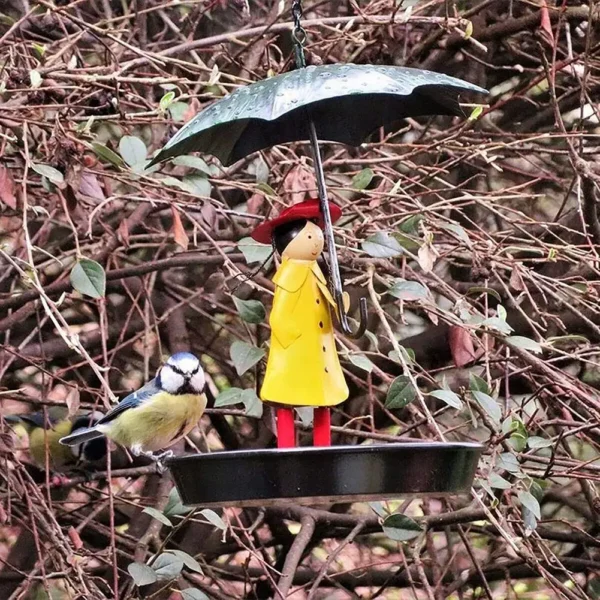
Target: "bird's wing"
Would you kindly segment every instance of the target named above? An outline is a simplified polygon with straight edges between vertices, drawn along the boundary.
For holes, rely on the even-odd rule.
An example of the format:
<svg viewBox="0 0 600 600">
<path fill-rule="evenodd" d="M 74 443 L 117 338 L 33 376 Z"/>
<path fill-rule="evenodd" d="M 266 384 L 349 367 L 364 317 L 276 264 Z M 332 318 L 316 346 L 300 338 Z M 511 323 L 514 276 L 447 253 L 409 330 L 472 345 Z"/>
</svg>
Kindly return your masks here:
<svg viewBox="0 0 600 600">
<path fill-rule="evenodd" d="M 156 380 L 153 379 L 141 388 L 126 397 L 122 400 L 112 409 L 95 423 L 98 425 L 108 423 L 124 412 L 128 410 L 136 407 L 153 397 L 156 393 L 160 392 L 160 388 L 156 384 Z"/>
<path fill-rule="evenodd" d="M 23 422 L 28 424 L 34 427 L 46 428 L 55 424 L 56 420 L 51 419 L 49 415 L 46 421 L 44 418 L 44 415 L 41 411 L 36 413 L 18 415 L 18 419 Z"/>
</svg>

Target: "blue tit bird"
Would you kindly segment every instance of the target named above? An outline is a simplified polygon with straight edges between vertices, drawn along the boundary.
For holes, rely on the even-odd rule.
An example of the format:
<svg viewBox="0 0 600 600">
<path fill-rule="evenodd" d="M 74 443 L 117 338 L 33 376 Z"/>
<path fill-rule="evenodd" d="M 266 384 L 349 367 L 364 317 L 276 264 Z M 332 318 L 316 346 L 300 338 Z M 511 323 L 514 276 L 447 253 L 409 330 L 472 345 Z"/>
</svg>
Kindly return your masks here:
<svg viewBox="0 0 600 600">
<path fill-rule="evenodd" d="M 198 423 L 204 412 L 207 401 L 204 391 L 205 385 L 205 375 L 198 358 L 192 354 L 184 352 L 173 354 L 160 369 L 156 377 L 141 388 L 125 398 L 92 426 L 66 436 L 59 440 L 62 445 L 73 446 L 104 436 L 127 448 L 136 456 L 145 455 L 159 462 L 164 458 L 173 454 L 171 450 L 158 455 L 153 454 L 172 445 L 189 433 Z"/>
<path fill-rule="evenodd" d="M 81 463 L 97 463 L 106 457 L 107 445 L 105 440 L 92 440 L 70 447 L 66 447 L 60 444 L 59 440 L 66 435 L 73 434 L 94 424 L 100 413 L 79 415 L 74 418 L 58 418 L 55 414 L 49 413 L 46 418 L 42 412 L 31 414 L 4 416 L 4 418 L 17 432 L 20 427 L 28 437 L 29 447 L 29 455 L 36 466 L 42 469 L 46 467 L 46 454 L 48 450 L 50 469 L 57 472 L 69 470 Z"/>
</svg>

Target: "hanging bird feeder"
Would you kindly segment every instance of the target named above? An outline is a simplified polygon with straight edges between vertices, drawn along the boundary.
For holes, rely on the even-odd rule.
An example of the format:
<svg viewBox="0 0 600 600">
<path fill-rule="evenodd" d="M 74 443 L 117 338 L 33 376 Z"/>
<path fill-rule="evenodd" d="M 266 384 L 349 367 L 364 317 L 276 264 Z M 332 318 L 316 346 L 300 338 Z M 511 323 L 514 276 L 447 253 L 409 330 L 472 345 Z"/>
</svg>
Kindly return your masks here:
<svg viewBox="0 0 600 600">
<path fill-rule="evenodd" d="M 319 287 L 320 274 L 313 269 L 315 280 L 311 293 L 332 304 L 342 332 L 349 337 L 360 338 L 366 330 L 367 310 L 366 298 L 360 298 L 360 321 L 356 331 L 352 330 L 347 315 L 333 232 L 331 206 L 328 198 L 318 140 L 358 146 L 381 126 L 394 127 L 406 117 L 428 115 L 462 115 L 458 100 L 462 92 L 488 93 L 484 89 L 459 79 L 433 72 L 402 67 L 346 64 L 306 66 L 303 49 L 306 33 L 301 25 L 302 9 L 300 0 L 294 0 L 292 6 L 294 47 L 297 69 L 238 89 L 200 113 L 183 127 L 154 158 L 150 165 L 195 151 L 215 155 L 225 167 L 257 151 L 288 142 L 309 140 L 316 173 L 320 219 L 328 255 L 331 280 L 329 290 Z M 456 443 L 415 443 L 378 445 L 336 446 L 233 451 L 177 457 L 168 461 L 184 503 L 190 505 L 218 505 L 255 506 L 285 500 L 301 503 L 336 501 L 360 501 L 395 497 L 406 494 L 441 494 L 467 492 L 470 488 L 482 447 L 478 444 Z M 290 368 L 286 362 L 277 360 L 278 368 Z"/>
</svg>

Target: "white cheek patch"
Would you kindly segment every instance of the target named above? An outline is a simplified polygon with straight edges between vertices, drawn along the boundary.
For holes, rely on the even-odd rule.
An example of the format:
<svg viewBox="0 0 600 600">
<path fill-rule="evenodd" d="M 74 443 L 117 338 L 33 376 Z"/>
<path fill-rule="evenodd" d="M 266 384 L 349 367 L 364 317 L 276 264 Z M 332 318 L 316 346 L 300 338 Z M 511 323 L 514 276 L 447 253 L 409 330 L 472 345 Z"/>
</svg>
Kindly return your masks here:
<svg viewBox="0 0 600 600">
<path fill-rule="evenodd" d="M 169 367 L 165 366 L 162 370 L 160 376 L 160 380 L 161 388 L 165 391 L 172 393 L 176 393 L 183 386 L 185 381 L 183 376 L 175 372 Z"/>
<path fill-rule="evenodd" d="M 190 386 L 193 391 L 199 393 L 203 391 L 205 384 L 205 376 L 201 368 L 196 374 L 194 374 L 190 380 Z"/>
</svg>

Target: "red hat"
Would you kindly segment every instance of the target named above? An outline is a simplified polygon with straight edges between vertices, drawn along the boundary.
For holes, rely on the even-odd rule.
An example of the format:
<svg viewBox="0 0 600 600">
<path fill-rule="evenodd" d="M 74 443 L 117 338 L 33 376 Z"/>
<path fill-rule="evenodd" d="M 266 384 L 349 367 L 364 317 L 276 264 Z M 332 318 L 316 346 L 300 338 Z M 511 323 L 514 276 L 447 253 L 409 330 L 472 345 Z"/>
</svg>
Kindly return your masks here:
<svg viewBox="0 0 600 600">
<path fill-rule="evenodd" d="M 251 236 L 256 242 L 267 244 L 271 244 L 273 230 L 279 226 L 296 220 L 305 219 L 315 219 L 320 228 L 324 230 L 324 221 L 323 216 L 320 210 L 320 203 L 318 199 L 310 199 L 303 202 L 299 203 L 287 208 L 279 214 L 276 218 L 263 222 L 252 232 Z M 341 208 L 335 204 L 329 202 L 329 206 L 332 223 L 334 223 L 341 217 L 342 213 Z"/>
</svg>

